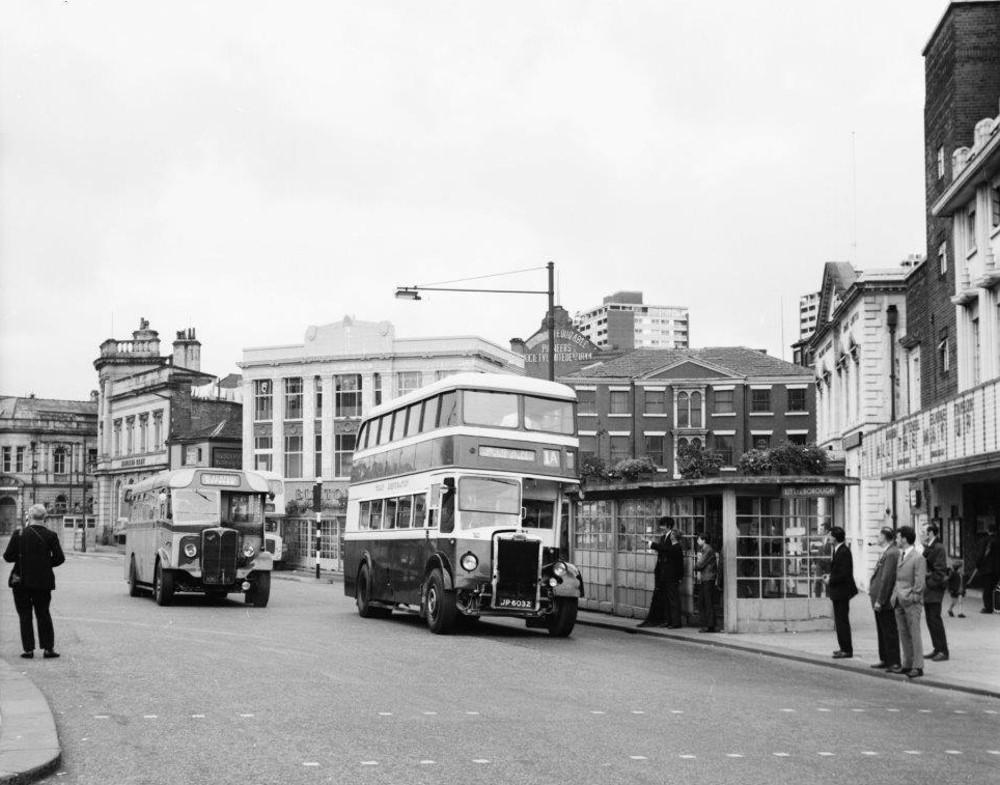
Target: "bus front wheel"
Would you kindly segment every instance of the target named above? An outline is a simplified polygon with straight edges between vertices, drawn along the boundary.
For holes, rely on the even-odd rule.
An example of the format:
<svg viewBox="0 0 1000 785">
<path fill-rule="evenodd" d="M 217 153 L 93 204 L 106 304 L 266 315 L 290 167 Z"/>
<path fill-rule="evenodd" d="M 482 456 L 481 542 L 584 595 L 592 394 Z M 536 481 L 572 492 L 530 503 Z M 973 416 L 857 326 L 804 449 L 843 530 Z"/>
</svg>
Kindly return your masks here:
<svg viewBox="0 0 1000 785">
<path fill-rule="evenodd" d="M 577 616 L 578 606 L 578 598 L 555 598 L 555 611 L 549 616 L 548 627 L 550 635 L 556 637 L 568 637 L 574 628 Z"/>
<path fill-rule="evenodd" d="M 271 583 L 271 576 L 269 572 L 262 572 L 257 575 L 256 582 L 248 594 L 248 598 L 252 603 L 254 607 L 262 608 L 268 605 Z"/>
<path fill-rule="evenodd" d="M 457 611 L 454 593 L 446 590 L 443 576 L 440 569 L 436 569 L 431 572 L 426 589 L 426 616 L 428 626 L 432 633 L 439 634 L 448 634 L 455 624 Z"/>
<path fill-rule="evenodd" d="M 173 599 L 174 591 L 174 581 L 172 571 L 162 569 L 159 560 L 156 564 L 154 575 L 153 595 L 157 605 L 164 606 L 170 605 Z"/>
<path fill-rule="evenodd" d="M 371 574 L 368 565 L 364 564 L 360 569 L 358 575 L 356 593 L 356 602 L 359 615 L 363 618 L 385 618 L 389 616 L 391 611 L 373 604 L 372 597 L 372 585 Z"/>
<path fill-rule="evenodd" d="M 142 593 L 139 584 L 135 559 L 134 555 L 130 558 L 129 579 L 129 597 L 138 597 Z"/>
</svg>

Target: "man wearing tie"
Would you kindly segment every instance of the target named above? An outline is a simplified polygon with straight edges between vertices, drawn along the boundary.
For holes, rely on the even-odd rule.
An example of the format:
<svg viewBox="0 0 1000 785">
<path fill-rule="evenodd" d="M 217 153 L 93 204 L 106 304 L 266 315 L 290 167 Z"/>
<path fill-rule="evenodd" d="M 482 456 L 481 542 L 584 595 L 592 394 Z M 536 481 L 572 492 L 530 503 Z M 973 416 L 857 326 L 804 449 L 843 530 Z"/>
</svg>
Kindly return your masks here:
<svg viewBox="0 0 1000 785">
<path fill-rule="evenodd" d="M 923 657 L 921 635 L 921 621 L 926 575 L 926 561 L 914 548 L 916 533 L 912 527 L 904 526 L 899 529 L 897 542 L 901 550 L 897 567 L 895 586 L 889 602 L 894 610 L 901 647 L 902 667 L 886 669 L 894 673 L 904 673 L 910 678 L 923 676 Z"/>
<path fill-rule="evenodd" d="M 835 626 L 839 649 L 833 653 L 833 658 L 853 658 L 853 650 L 851 630 L 849 619 L 849 605 L 851 598 L 857 595 L 858 591 L 853 574 L 853 560 L 851 552 L 845 542 L 845 530 L 841 527 L 835 526 L 829 531 L 834 543 L 829 579 L 829 595 L 832 601 Z"/>
<path fill-rule="evenodd" d="M 879 542 L 883 549 L 870 580 L 869 593 L 875 616 L 878 642 L 879 662 L 870 667 L 901 671 L 900 664 L 899 639 L 894 610 L 889 602 L 895 587 L 896 573 L 900 552 L 895 543 L 895 536 L 892 528 L 884 527 L 879 532 Z"/>
<path fill-rule="evenodd" d="M 933 644 L 933 651 L 923 656 L 936 662 L 947 661 L 950 657 L 946 634 L 941 614 L 943 597 L 947 584 L 948 569 L 945 548 L 938 538 L 939 532 L 936 524 L 932 523 L 925 527 L 925 538 L 924 555 L 927 569 L 924 608 L 927 627 Z"/>
</svg>

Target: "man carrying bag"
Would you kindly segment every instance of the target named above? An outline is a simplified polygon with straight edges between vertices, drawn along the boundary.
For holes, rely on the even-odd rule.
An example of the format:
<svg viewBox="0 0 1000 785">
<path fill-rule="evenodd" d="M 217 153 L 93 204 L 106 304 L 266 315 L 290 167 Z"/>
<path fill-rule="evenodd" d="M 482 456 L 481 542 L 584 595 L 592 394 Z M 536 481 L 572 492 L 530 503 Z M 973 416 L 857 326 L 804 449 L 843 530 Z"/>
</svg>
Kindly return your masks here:
<svg viewBox="0 0 1000 785">
<path fill-rule="evenodd" d="M 49 607 L 51 600 L 51 593 L 55 588 L 53 568 L 62 564 L 65 560 L 57 535 L 44 526 L 46 511 L 42 504 L 35 504 L 28 510 L 28 524 L 13 533 L 3 556 L 5 561 L 15 564 L 8 582 L 13 594 L 15 606 L 19 617 L 23 652 L 21 658 L 33 658 L 35 645 L 33 617 L 37 619 L 38 635 L 44 658 L 56 658 L 60 655 L 54 651 L 54 632 Z"/>
</svg>

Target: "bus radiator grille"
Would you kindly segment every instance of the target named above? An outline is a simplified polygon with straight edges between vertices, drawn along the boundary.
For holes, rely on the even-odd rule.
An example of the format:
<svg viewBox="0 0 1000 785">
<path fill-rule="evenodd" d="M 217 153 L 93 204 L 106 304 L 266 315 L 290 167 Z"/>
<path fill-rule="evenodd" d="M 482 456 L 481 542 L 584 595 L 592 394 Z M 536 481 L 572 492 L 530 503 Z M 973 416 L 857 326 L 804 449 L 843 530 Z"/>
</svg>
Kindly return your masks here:
<svg viewBox="0 0 1000 785">
<path fill-rule="evenodd" d="M 497 571 L 498 577 L 494 607 L 513 607 L 507 604 L 515 600 L 518 607 L 525 607 L 522 603 L 528 600 L 533 608 L 536 602 L 540 558 L 540 542 L 530 540 L 522 540 L 500 539 L 497 544 Z"/>
<path fill-rule="evenodd" d="M 237 531 L 231 530 L 207 530 L 203 533 L 202 554 L 202 580 L 204 584 L 228 585 L 234 583 L 236 579 L 236 564 L 239 544 Z"/>
</svg>

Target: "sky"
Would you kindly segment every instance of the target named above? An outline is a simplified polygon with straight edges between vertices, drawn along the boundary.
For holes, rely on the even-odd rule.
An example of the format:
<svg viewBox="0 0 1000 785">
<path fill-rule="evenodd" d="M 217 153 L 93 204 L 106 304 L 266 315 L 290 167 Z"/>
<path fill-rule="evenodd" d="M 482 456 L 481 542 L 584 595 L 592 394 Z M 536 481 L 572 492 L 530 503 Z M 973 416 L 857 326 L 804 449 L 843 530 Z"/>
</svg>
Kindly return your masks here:
<svg viewBox="0 0 1000 785">
<path fill-rule="evenodd" d="M 789 359 L 798 328 L 798 297 L 819 288 L 824 261 L 850 261 L 859 269 L 888 268 L 925 249 L 923 165 L 923 48 L 948 5 L 944 0 L 696 1 L 293 2 L 160 0 L 7 0 L 0 8 L 0 394 L 84 400 L 98 384 L 93 362 L 106 338 L 129 339 L 143 317 L 160 333 L 164 355 L 178 330 L 194 327 L 202 344 L 202 370 L 221 376 L 235 371 L 245 348 L 302 343 L 307 326 L 353 319 L 393 322 L 398 337 L 477 335 L 503 346 L 540 328 L 547 301 L 539 295 L 427 293 L 419 303 L 394 299 L 395 286 L 434 284 L 521 270 L 529 272 L 445 285 L 546 290 L 545 263 L 555 262 L 557 303 L 575 314 L 618 290 L 641 290 L 647 304 L 688 306 L 692 347 L 746 345 Z"/>
</svg>

